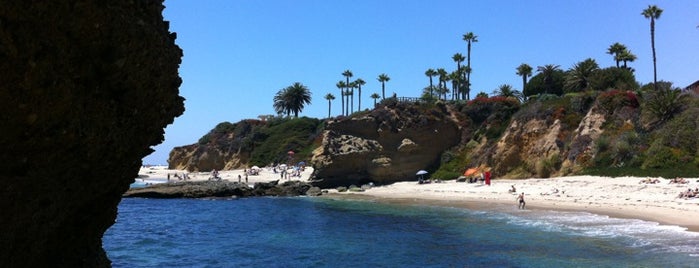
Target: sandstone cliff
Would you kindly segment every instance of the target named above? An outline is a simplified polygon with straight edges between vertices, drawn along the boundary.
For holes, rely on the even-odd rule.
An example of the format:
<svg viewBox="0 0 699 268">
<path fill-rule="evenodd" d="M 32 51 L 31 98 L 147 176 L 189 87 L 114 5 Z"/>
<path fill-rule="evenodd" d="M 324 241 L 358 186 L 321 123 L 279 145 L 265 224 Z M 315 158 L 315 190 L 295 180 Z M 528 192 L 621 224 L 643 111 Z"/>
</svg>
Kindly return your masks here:
<svg viewBox="0 0 699 268">
<path fill-rule="evenodd" d="M 150 147 L 162 141 L 164 127 L 184 111 L 183 100 L 178 94 L 180 80 L 178 70 L 182 52 L 175 44 L 175 35 L 168 30 L 168 23 L 162 20 L 162 0 L 112 1 L 0 1 L 0 116 L 3 125 L 0 134 L 0 171 L 0 180 L 4 184 L 0 189 L 0 267 L 109 267 L 110 262 L 101 246 L 102 235 L 114 222 L 120 198 L 137 175 L 142 159 L 151 152 Z"/>
<path fill-rule="evenodd" d="M 314 184 L 323 187 L 331 187 L 372 182 L 382 184 L 415 179 L 417 170 L 434 168 L 438 166 L 442 152 L 460 143 L 461 134 L 456 122 L 450 116 L 445 105 L 439 105 L 435 108 L 424 108 L 416 105 L 402 104 L 394 104 L 376 109 L 363 116 L 329 122 L 322 136 L 322 145 L 315 150 L 311 162 L 315 168 L 314 175 L 316 180 Z"/>
</svg>

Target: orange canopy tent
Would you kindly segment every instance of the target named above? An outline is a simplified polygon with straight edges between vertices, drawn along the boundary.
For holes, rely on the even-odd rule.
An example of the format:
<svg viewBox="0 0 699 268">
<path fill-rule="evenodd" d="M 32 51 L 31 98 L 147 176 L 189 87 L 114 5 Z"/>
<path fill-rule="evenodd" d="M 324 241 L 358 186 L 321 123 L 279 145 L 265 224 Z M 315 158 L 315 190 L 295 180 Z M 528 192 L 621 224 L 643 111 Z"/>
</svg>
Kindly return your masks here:
<svg viewBox="0 0 699 268">
<path fill-rule="evenodd" d="M 470 176 L 476 174 L 479 170 L 476 168 L 470 168 L 466 170 L 464 174 L 466 176 Z"/>
</svg>

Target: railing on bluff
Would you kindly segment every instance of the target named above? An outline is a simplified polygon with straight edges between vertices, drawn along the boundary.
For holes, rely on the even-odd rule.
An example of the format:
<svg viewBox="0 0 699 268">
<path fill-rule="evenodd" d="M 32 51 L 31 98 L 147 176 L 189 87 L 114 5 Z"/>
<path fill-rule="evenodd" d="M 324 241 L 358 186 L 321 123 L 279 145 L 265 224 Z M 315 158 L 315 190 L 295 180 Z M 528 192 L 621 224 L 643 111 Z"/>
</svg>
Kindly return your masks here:
<svg viewBox="0 0 699 268">
<path fill-rule="evenodd" d="M 395 97 L 398 102 L 410 102 L 412 103 L 421 102 L 424 101 L 420 98 L 414 97 Z"/>
</svg>

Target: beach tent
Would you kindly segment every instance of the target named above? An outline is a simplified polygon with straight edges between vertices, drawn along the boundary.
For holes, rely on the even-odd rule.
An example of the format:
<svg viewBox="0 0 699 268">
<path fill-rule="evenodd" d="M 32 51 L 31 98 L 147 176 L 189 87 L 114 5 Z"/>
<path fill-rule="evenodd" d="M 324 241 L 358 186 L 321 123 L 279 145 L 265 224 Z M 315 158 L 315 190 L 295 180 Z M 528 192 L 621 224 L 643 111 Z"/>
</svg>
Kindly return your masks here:
<svg viewBox="0 0 699 268">
<path fill-rule="evenodd" d="M 257 166 L 253 166 L 253 167 L 250 168 L 256 170 L 257 170 L 261 169 Z"/>
<path fill-rule="evenodd" d="M 477 173 L 478 171 L 478 169 L 476 168 L 470 168 L 465 171 L 464 176 L 471 176 Z"/>
</svg>

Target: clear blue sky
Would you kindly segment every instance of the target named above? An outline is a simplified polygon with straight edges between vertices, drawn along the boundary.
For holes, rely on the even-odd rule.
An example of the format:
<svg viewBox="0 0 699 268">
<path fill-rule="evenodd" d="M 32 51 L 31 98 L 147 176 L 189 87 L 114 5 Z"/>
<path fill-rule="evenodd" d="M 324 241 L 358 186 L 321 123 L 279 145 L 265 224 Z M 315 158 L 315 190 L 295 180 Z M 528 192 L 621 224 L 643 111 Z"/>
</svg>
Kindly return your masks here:
<svg viewBox="0 0 699 268">
<path fill-rule="evenodd" d="M 429 83 L 424 73 L 428 68 L 444 68 L 450 72 L 457 68 L 451 57 L 456 53 L 466 54 L 466 45 L 461 36 L 468 32 L 476 33 L 479 41 L 471 46 L 472 95 L 481 92 L 491 93 L 501 84 L 510 84 L 521 91 L 521 78 L 515 74 L 515 68 L 523 62 L 535 67 L 547 64 L 558 64 L 564 71 L 586 58 L 594 58 L 602 68 L 614 65 L 613 57 L 605 53 L 612 43 L 621 42 L 639 58 L 629 66 L 635 68 L 637 80 L 643 84 L 653 81 L 649 21 L 640 14 L 651 3 L 665 10 L 656 24 L 656 41 L 658 79 L 672 82 L 677 86 L 684 87 L 699 79 L 699 0 L 662 1 L 556 0 L 510 1 L 336 0 L 304 0 L 284 1 L 232 0 L 204 1 L 166 0 L 163 15 L 170 23 L 170 30 L 177 33 L 176 43 L 185 51 L 179 73 L 183 80 L 179 94 L 186 98 L 185 113 L 168 126 L 163 144 L 153 147 L 157 151 L 144 159 L 144 164 L 165 164 L 172 147 L 194 143 L 217 124 L 226 121 L 233 123 L 265 114 L 274 114 L 272 100 L 277 91 L 296 82 L 304 83 L 312 92 L 312 103 L 303 110 L 300 116 L 323 118 L 327 116 L 328 103 L 323 97 L 328 93 L 335 94 L 332 115 L 340 114 L 340 96 L 335 84 L 344 78 L 341 73 L 348 69 L 368 83 L 363 87 L 362 108 L 372 105 L 371 93 L 380 93 L 380 84 L 375 78 L 384 72 L 392 78 L 386 85 L 386 95 L 417 97 Z"/>
</svg>

